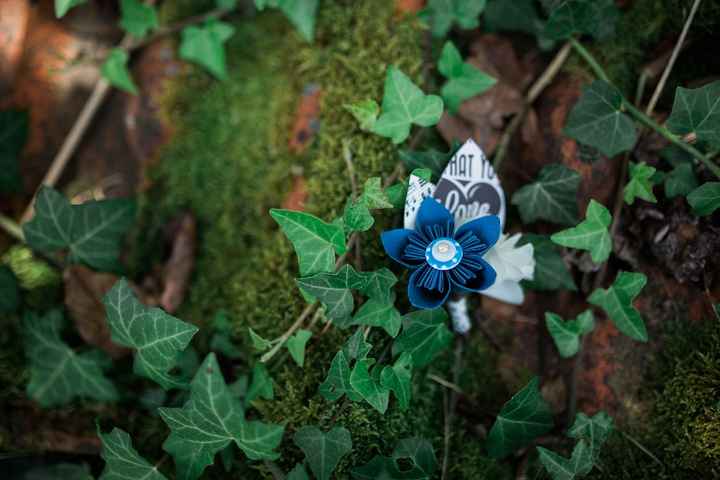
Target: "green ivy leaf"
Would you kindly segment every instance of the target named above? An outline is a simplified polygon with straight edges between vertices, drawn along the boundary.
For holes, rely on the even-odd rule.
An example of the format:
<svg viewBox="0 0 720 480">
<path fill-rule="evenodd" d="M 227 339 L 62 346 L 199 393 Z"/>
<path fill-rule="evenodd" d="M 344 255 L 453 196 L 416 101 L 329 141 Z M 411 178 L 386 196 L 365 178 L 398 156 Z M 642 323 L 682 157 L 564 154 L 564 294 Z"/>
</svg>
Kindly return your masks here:
<svg viewBox="0 0 720 480">
<path fill-rule="evenodd" d="M 66 404 L 76 397 L 89 398 L 99 401 L 117 401 L 118 393 L 111 381 L 104 376 L 102 366 L 96 351 L 77 354 L 61 339 L 63 320 L 62 313 L 57 310 L 51 310 L 42 317 L 27 311 L 23 321 L 23 336 L 25 353 L 29 363 L 30 379 L 27 386 L 27 395 L 45 408 Z"/>
<path fill-rule="evenodd" d="M 134 95 L 138 95 L 138 90 L 127 67 L 128 55 L 125 51 L 119 48 L 114 48 L 111 52 L 101 68 L 102 76 L 113 86 Z"/>
<path fill-rule="evenodd" d="M 608 230 L 612 220 L 610 212 L 601 204 L 591 199 L 586 212 L 586 219 L 575 227 L 564 230 L 551 236 L 551 240 L 557 244 L 567 247 L 590 251 L 593 262 L 600 263 L 606 260 L 612 251 L 612 238 Z"/>
<path fill-rule="evenodd" d="M 667 121 L 667 128 L 678 135 L 694 134 L 700 142 L 704 143 L 715 149 L 720 148 L 720 81 L 716 81 L 695 89 L 677 88 L 672 112 Z"/>
<path fill-rule="evenodd" d="M 287 480 L 311 480 L 307 473 L 302 463 L 298 463 L 287 475 Z"/>
<path fill-rule="evenodd" d="M 0 112 L 0 193 L 16 193 L 21 191 L 23 187 L 19 166 L 19 159 L 28 137 L 29 120 L 29 116 L 27 112 L 12 110 L 9 110 Z"/>
<path fill-rule="evenodd" d="M 61 18 L 66 15 L 69 10 L 75 7 L 87 2 L 87 0 L 55 0 L 55 13 L 57 18 Z"/>
<path fill-rule="evenodd" d="M 165 389 L 187 387 L 182 379 L 173 376 L 168 372 L 176 367 L 179 353 L 187 347 L 198 328 L 182 321 L 157 308 L 146 307 L 137 298 L 125 279 L 119 279 L 103 299 L 113 342 L 136 350 L 134 361 L 134 372 L 138 375 L 154 380 Z"/>
<path fill-rule="evenodd" d="M 399 181 L 385 189 L 385 192 L 388 199 L 392 204 L 394 209 L 398 209 L 403 208 L 405 200 L 407 193 L 407 181 Z"/>
<path fill-rule="evenodd" d="M 245 397 L 245 405 L 248 405 L 257 398 L 262 398 L 268 400 L 272 400 L 274 397 L 274 391 L 273 382 L 265 365 L 261 362 L 257 362 L 253 369 L 252 381 L 249 386 Z"/>
<path fill-rule="evenodd" d="M 252 328 L 248 328 L 249 334 L 254 348 L 258 351 L 265 351 L 272 346 L 272 342 L 264 338 L 255 332 Z"/>
<path fill-rule="evenodd" d="M 429 0 L 426 9 L 420 12 L 420 16 L 430 27 L 433 37 L 444 37 L 455 23 L 464 30 L 477 28 L 479 24 L 478 18 L 484 9 L 486 4 L 486 0 Z"/>
<path fill-rule="evenodd" d="M 149 31 L 158 27 L 158 19 L 154 6 L 143 3 L 139 0 L 121 0 L 120 8 L 121 10 L 121 20 L 120 25 L 126 32 L 138 37 L 144 37 Z"/>
<path fill-rule="evenodd" d="M 334 273 L 322 273 L 308 277 L 295 280 L 300 289 L 320 301 L 325 308 L 325 313 L 326 317 L 342 328 L 349 320 L 354 308 L 354 299 L 346 277 L 342 272 Z M 353 268 L 346 265 L 345 267 Z"/>
<path fill-rule="evenodd" d="M 560 40 L 569 38 L 575 34 L 588 34 L 599 40 L 607 39 L 615 33 L 615 26 L 620 14 L 613 0 L 562 0 L 552 10 L 544 31 L 544 35 L 553 40 Z"/>
<path fill-rule="evenodd" d="M 308 341 L 312 337 L 312 332 L 304 329 L 299 329 L 296 334 L 291 337 L 287 340 L 286 346 L 291 356 L 298 366 L 303 367 L 305 356 L 305 348 Z"/>
<path fill-rule="evenodd" d="M 449 80 L 442 86 L 441 95 L 450 112 L 456 113 L 462 102 L 486 91 L 496 84 L 497 80 L 481 71 L 470 63 L 463 62 L 460 52 L 451 41 L 447 41 L 444 46 L 438 64 L 438 69 L 443 76 Z"/>
<path fill-rule="evenodd" d="M 362 466 L 354 468 L 351 472 L 353 478 L 359 480 L 427 480 L 433 478 L 438 467 L 437 459 L 429 441 L 421 438 L 414 437 L 399 441 L 391 457 L 377 455 L 369 462 Z M 411 469 L 405 468 L 401 469 L 398 463 L 401 459 L 409 461 L 412 465 Z"/>
<path fill-rule="evenodd" d="M 438 463 L 431 443 L 425 439 L 417 437 L 402 439 L 397 443 L 392 455 L 393 458 L 396 462 L 401 459 L 409 460 L 413 464 L 414 468 L 419 470 L 426 474 L 428 478 L 432 478 L 438 467 Z"/>
<path fill-rule="evenodd" d="M 573 356 L 580 350 L 580 336 L 589 333 L 594 327 L 594 318 L 591 310 L 586 310 L 579 315 L 576 319 L 565 321 L 557 314 L 550 312 L 545 313 L 546 325 L 562 358 L 568 358 Z"/>
<path fill-rule="evenodd" d="M 118 428 L 114 428 L 110 433 L 103 434 L 98 427 L 98 436 L 102 443 L 101 457 L 107 463 L 101 475 L 99 480 L 121 480 L 134 479 L 155 480 L 166 480 L 166 477 L 159 472 L 156 466 L 151 464 L 136 451 L 132 444 L 130 436 L 124 431 Z"/>
<path fill-rule="evenodd" d="M 370 298 L 385 302 L 394 302 L 394 296 L 393 287 L 399 279 L 388 269 L 384 267 L 377 270 L 369 272 L 362 272 L 363 283 L 357 287 L 361 293 Z"/>
<path fill-rule="evenodd" d="M 432 149 L 424 151 L 401 150 L 398 153 L 400 159 L 409 171 L 417 169 L 426 169 L 430 171 L 432 176 L 439 178 L 454 153 L 454 148 L 447 152 L 442 152 Z M 405 195 L 403 195 L 402 200 L 404 206 Z M 406 193 L 407 187 L 404 188 Z M 429 177 L 427 180 L 430 181 Z"/>
<path fill-rule="evenodd" d="M 371 374 L 369 369 L 376 360 L 369 358 L 365 358 L 356 362 L 350 376 L 350 384 L 353 390 L 357 393 L 374 408 L 380 413 L 384 414 L 388 407 L 390 390 L 382 385 L 377 377 Z"/>
<path fill-rule="evenodd" d="M 193 62 L 205 68 L 218 79 L 223 80 L 227 77 L 224 44 L 235 32 L 233 25 L 215 20 L 210 20 L 203 27 L 189 26 L 182 30 L 182 40 L 179 51 L 180 57 L 185 60 Z"/>
<path fill-rule="evenodd" d="M 294 26 L 308 42 L 312 42 L 314 38 L 314 33 L 317 10 L 319 0 L 277 0 L 280 9 Z"/>
<path fill-rule="evenodd" d="M 431 310 L 424 310 L 412 312 L 403 317 L 403 330 L 393 344 L 393 356 L 408 351 L 412 356 L 414 367 L 422 367 L 428 365 L 437 354 L 448 347 L 453 336 L 447 327 L 447 314 L 443 308 Z"/>
<path fill-rule="evenodd" d="M 620 271 L 611 287 L 607 289 L 597 289 L 588 297 L 588 302 L 603 309 L 621 332 L 638 341 L 646 342 L 648 338 L 646 327 L 640 314 L 633 306 L 633 301 L 647 283 L 647 277 L 641 273 Z"/>
<path fill-rule="evenodd" d="M 666 176 L 664 182 L 665 195 L 669 198 L 674 198 L 678 196 L 686 196 L 698 187 L 698 181 L 694 171 L 693 165 L 689 162 L 685 162 L 674 167 Z"/>
<path fill-rule="evenodd" d="M 524 234 L 519 244 L 532 243 L 534 250 L 534 258 L 536 263 L 533 280 L 527 280 L 522 282 L 522 286 L 535 290 L 553 290 L 564 289 L 576 292 L 577 288 L 570 272 L 561 255 L 557 246 L 546 236 L 530 234 Z"/>
<path fill-rule="evenodd" d="M 399 311 L 395 307 L 393 303 L 382 300 L 374 299 L 370 299 L 362 305 L 355 314 L 352 320 L 352 325 L 362 325 L 383 328 L 392 338 L 396 337 L 399 332 L 402 322 L 402 317 Z"/>
<path fill-rule="evenodd" d="M 371 177 L 365 182 L 360 200 L 370 209 L 386 209 L 393 208 L 393 204 L 389 200 L 385 192 L 382 187 L 382 181 L 380 177 Z"/>
<path fill-rule="evenodd" d="M 275 221 L 279 224 L 285 234 L 291 242 L 298 256 L 300 275 L 305 276 L 326 272 L 332 272 L 335 267 L 335 253 L 340 255 L 346 252 L 345 236 L 342 226 L 327 223 L 312 215 L 302 212 L 289 210 L 271 209 L 270 214 Z"/>
<path fill-rule="evenodd" d="M 573 480 L 586 475 L 592 470 L 593 462 L 590 449 L 586 442 L 582 441 L 576 444 L 573 450 L 571 458 L 568 459 L 550 450 L 541 447 L 537 447 L 540 461 L 552 478 L 554 480 Z"/>
<path fill-rule="evenodd" d="M 552 429 L 553 425 L 552 413 L 548 405 L 541 396 L 539 389 L 539 379 L 535 377 L 521 390 L 510 399 L 503 407 L 489 433 L 487 440 L 487 446 L 488 454 L 494 458 L 503 458 L 520 448 L 524 447 L 537 437 L 546 433 Z"/>
<path fill-rule="evenodd" d="M 380 113 L 380 107 L 375 100 L 370 99 L 350 104 L 346 104 L 342 106 L 353 115 L 360 125 L 360 130 L 371 132 L 375 124 Z"/>
<path fill-rule="evenodd" d="M 720 182 L 708 182 L 705 183 L 688 194 L 687 199 L 695 214 L 701 216 L 706 216 L 711 214 L 720 207 Z"/>
<path fill-rule="evenodd" d="M 623 106 L 623 99 L 621 93 L 613 86 L 601 80 L 596 80 L 590 85 L 584 88 L 581 97 L 570 113 L 563 131 L 566 135 L 586 145 L 594 147 L 608 157 L 613 157 L 619 153 L 632 150 L 637 140 L 637 133 L 632 119 L 622 112 Z"/>
<path fill-rule="evenodd" d="M 551 164 L 542 168 L 536 181 L 524 186 L 515 192 L 512 198 L 512 204 L 517 206 L 523 223 L 527 224 L 539 220 L 545 220 L 564 225 L 575 225 L 578 219 L 577 198 L 577 191 L 581 180 L 580 176 L 576 171 L 559 164 Z"/>
<path fill-rule="evenodd" d="M 24 236 L 30 247 L 41 252 L 50 253 L 69 248 L 69 261 L 76 263 L 83 263 L 95 269 L 103 271 L 114 271 L 119 269 L 118 259 L 124 235 L 135 220 L 135 202 L 125 199 L 117 199 L 86 202 L 80 205 L 71 205 L 63 195 L 50 187 L 42 186 L 39 191 L 34 205 L 35 215 L 33 219 L 23 225 Z"/>
<path fill-rule="evenodd" d="M 589 417 L 583 413 L 578 413 L 573 424 L 568 431 L 568 436 L 581 441 L 585 441 L 590 448 L 592 460 L 593 463 L 597 463 L 603 444 L 605 443 L 613 429 L 613 419 L 605 411 L 600 411 L 592 417 Z"/>
<path fill-rule="evenodd" d="M 333 472 L 342 458 L 352 451 L 352 442 L 350 432 L 342 427 L 335 427 L 326 433 L 314 426 L 305 426 L 296 432 L 293 438 L 294 443 L 303 451 L 312 472 L 318 480 L 330 480 Z"/>
<path fill-rule="evenodd" d="M 364 329 L 358 328 L 354 334 L 348 339 L 343 347 L 343 351 L 348 361 L 353 360 L 366 358 L 368 354 L 372 349 L 372 345 L 365 340 Z"/>
<path fill-rule="evenodd" d="M 370 212 L 369 208 L 361 201 L 354 202 L 349 198 L 346 204 L 342 218 L 344 227 L 345 233 L 358 232 L 363 232 L 368 230 L 374 225 L 374 218 Z"/>
<path fill-rule="evenodd" d="M 217 312 L 212 321 L 212 326 L 215 331 L 210 340 L 210 350 L 222 354 L 227 357 L 233 359 L 238 359 L 243 357 L 243 352 L 232 342 L 232 326 L 229 320 L 226 312 L 221 310 Z"/>
<path fill-rule="evenodd" d="M 327 376 L 324 382 L 319 386 L 319 393 L 328 401 L 333 402 L 339 399 L 346 394 L 350 400 L 357 401 L 363 400 L 354 390 L 350 384 L 350 377 L 351 373 L 350 364 L 350 360 L 344 350 L 340 350 L 333 359 Z"/>
<path fill-rule="evenodd" d="M 0 266 L 0 314 L 7 314 L 16 312 L 19 308 L 21 303 L 19 284 L 15 275 L 11 269 L 4 265 Z"/>
<path fill-rule="evenodd" d="M 505 0 L 488 0 L 486 9 L 483 15 L 485 30 L 489 32 L 508 31 L 523 32 L 532 35 L 540 36 L 544 28 L 544 24 L 539 15 L 535 0 L 514 0 L 509 2 Z"/>
<path fill-rule="evenodd" d="M 175 460 L 178 480 L 196 480 L 207 466 L 212 464 L 216 454 L 233 442 L 252 460 L 275 459 L 280 455 L 275 451 L 282 439 L 284 427 L 277 425 L 245 420 L 242 405 L 230 392 L 223 378 L 214 353 L 209 353 L 192 382 L 190 400 L 181 408 L 159 408 L 160 416 L 171 429 L 171 433 L 163 445 L 163 449 L 172 455 Z"/>
<path fill-rule="evenodd" d="M 382 113 L 375 124 L 373 132 L 384 137 L 392 138 L 393 143 L 398 144 L 402 142 L 409 136 L 412 123 L 425 127 L 433 126 L 438 123 L 443 112 L 443 103 L 440 97 L 433 95 L 426 95 L 401 71 L 397 67 L 390 65 L 387 70 L 382 105 Z"/>
<path fill-rule="evenodd" d="M 647 165 L 644 161 L 638 164 L 630 161 L 629 166 L 630 182 L 625 186 L 624 195 L 624 199 L 627 204 L 632 205 L 637 197 L 649 202 L 656 203 L 657 200 L 653 192 L 653 182 L 652 178 L 656 172 L 656 168 Z"/>
<path fill-rule="evenodd" d="M 411 376 L 412 378 L 412 357 L 408 352 L 404 352 L 395 362 L 392 366 L 386 366 L 381 370 L 380 381 L 381 386 L 393 392 L 397 399 L 401 410 L 408 410 L 412 392 Z"/>
</svg>

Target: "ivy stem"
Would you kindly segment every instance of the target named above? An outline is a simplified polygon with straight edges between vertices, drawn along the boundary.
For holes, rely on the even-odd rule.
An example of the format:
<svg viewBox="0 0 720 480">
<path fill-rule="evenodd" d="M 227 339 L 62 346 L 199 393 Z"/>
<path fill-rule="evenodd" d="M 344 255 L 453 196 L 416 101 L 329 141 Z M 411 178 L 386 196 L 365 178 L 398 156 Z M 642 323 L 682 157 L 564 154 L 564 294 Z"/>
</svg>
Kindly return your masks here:
<svg viewBox="0 0 720 480">
<path fill-rule="evenodd" d="M 9 217 L 0 213 L 0 228 L 17 240 L 24 243 L 25 242 L 24 235 L 21 228 L 19 224 Z"/>
<path fill-rule="evenodd" d="M 603 69 L 590 52 L 576 39 L 571 37 L 569 41 L 572 46 L 575 50 L 587 63 L 593 71 L 597 77 L 606 82 L 611 83 L 609 78 Z"/>
</svg>

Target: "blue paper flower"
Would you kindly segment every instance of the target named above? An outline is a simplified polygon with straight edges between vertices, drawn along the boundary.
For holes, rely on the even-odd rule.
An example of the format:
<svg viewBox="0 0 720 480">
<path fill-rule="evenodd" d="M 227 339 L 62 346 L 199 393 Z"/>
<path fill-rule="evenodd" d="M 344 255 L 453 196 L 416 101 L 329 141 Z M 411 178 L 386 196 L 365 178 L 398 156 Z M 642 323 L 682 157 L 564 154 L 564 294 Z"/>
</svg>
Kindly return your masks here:
<svg viewBox="0 0 720 480">
<path fill-rule="evenodd" d="M 496 243 L 500 234 L 500 219 L 494 215 L 485 216 L 466 223 L 455 231 L 453 215 L 436 200 L 428 197 L 424 199 L 417 214 L 415 230 L 405 229 L 397 229 L 383 232 L 381 238 L 385 251 L 394 260 L 409 269 L 413 270 L 408 283 L 408 297 L 413 306 L 422 309 L 430 309 L 438 307 L 447 300 L 451 292 L 478 292 L 488 288 L 495 282 L 496 273 L 490 264 L 483 259 L 483 255 Z"/>
</svg>

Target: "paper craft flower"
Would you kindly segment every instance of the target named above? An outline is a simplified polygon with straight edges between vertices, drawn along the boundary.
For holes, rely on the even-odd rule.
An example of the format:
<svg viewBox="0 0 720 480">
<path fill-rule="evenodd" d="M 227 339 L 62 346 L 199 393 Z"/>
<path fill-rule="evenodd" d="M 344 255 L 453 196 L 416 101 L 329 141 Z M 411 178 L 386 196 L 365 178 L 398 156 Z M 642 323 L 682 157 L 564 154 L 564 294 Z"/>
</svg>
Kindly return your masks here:
<svg viewBox="0 0 720 480">
<path fill-rule="evenodd" d="M 409 269 L 413 270 L 408 283 L 408 296 L 412 305 L 421 309 L 430 309 L 438 307 L 446 301 L 452 292 L 479 292 L 488 288 L 496 281 L 496 271 L 482 256 L 498 241 L 500 233 L 500 219 L 494 215 L 485 216 L 464 224 L 456 230 L 452 214 L 435 199 L 425 198 L 422 202 L 416 218 L 415 229 L 397 229 L 383 232 L 381 238 L 385 251 L 394 260 Z"/>
</svg>

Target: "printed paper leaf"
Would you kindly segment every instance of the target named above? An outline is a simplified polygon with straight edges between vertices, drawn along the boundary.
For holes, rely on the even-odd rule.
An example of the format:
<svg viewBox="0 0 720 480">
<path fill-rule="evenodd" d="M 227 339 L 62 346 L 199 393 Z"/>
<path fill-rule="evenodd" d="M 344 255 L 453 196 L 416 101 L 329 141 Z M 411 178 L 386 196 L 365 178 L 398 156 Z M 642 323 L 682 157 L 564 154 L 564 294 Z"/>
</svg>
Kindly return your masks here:
<svg viewBox="0 0 720 480">
<path fill-rule="evenodd" d="M 375 100 L 369 99 L 350 104 L 342 105 L 346 110 L 351 113 L 358 122 L 361 130 L 371 132 L 374 126 L 380 113 L 380 107 Z"/>
<path fill-rule="evenodd" d="M 7 314 L 16 312 L 20 306 L 21 302 L 19 285 L 16 277 L 12 270 L 6 266 L 2 265 L 0 268 L 0 314 Z"/>
<path fill-rule="evenodd" d="M 711 214 L 720 207 L 720 182 L 707 182 L 694 190 L 686 197 L 695 214 L 701 216 L 706 216 Z"/>
<path fill-rule="evenodd" d="M 594 147 L 608 157 L 613 157 L 619 153 L 632 150 L 637 140 L 637 133 L 632 119 L 622 112 L 623 106 L 622 95 L 615 87 L 601 80 L 596 80 L 590 85 L 583 88 L 583 92 L 581 97 L 570 113 L 563 131 L 566 135 L 586 145 Z"/>
<path fill-rule="evenodd" d="M 312 215 L 302 212 L 289 210 L 271 209 L 270 214 L 280 226 L 285 234 L 292 243 L 298 257 L 300 273 L 301 277 L 324 272 L 332 272 L 335 267 L 335 254 L 341 255 L 346 252 L 345 236 L 342 226 L 327 223 Z"/>
<path fill-rule="evenodd" d="M 269 348 L 273 343 L 267 340 L 255 332 L 252 328 L 248 328 L 250 337 L 254 348 L 258 351 L 263 351 Z"/>
<path fill-rule="evenodd" d="M 62 194 L 50 187 L 42 186 L 34 203 L 35 215 L 31 221 L 23 225 L 23 231 L 27 242 L 32 248 L 49 254 L 62 249 L 69 249 L 69 262 L 83 263 L 95 269 L 103 271 L 113 271 L 118 269 L 118 259 L 123 238 L 135 218 L 135 202 L 125 199 L 117 199 L 86 202 L 80 205 L 71 205 Z"/>
<path fill-rule="evenodd" d="M 240 403 L 230 392 L 223 378 L 214 353 L 209 353 L 192 382 L 190 398 L 182 408 L 159 408 L 159 414 L 172 431 L 163 445 L 163 449 L 172 455 L 175 460 L 178 480 L 196 480 L 207 466 L 213 463 L 215 455 L 233 442 L 252 460 L 275 459 L 279 456 L 275 451 L 282 438 L 284 427 L 255 421 L 249 422 L 244 419 L 244 412 Z"/>
<path fill-rule="evenodd" d="M 370 373 L 369 367 L 376 361 L 374 359 L 366 358 L 356 362 L 350 376 L 350 384 L 353 390 L 357 393 L 374 408 L 383 415 L 387 409 L 389 401 L 389 389 L 379 383 L 379 379 Z"/>
<path fill-rule="evenodd" d="M 402 317 L 400 313 L 394 306 L 393 302 L 389 302 L 371 298 L 361 306 L 355 314 L 352 321 L 352 325 L 363 325 L 382 328 L 392 337 L 396 337 L 399 332 L 402 322 Z"/>
<path fill-rule="evenodd" d="M 180 57 L 185 60 L 193 62 L 205 68 L 218 79 L 223 80 L 227 77 L 224 44 L 235 32 L 233 25 L 215 20 L 210 20 L 203 27 L 189 26 L 182 30 L 182 40 L 179 51 Z"/>
<path fill-rule="evenodd" d="M 447 152 L 442 152 L 432 149 L 425 151 L 402 150 L 398 151 L 400 161 L 401 159 L 408 171 L 412 171 L 416 169 L 427 169 L 431 171 L 432 175 L 438 178 L 441 176 L 443 171 L 454 154 L 454 148 Z M 403 203 L 405 198 L 403 194 Z M 426 180 L 431 181 L 428 177 Z"/>
<path fill-rule="evenodd" d="M 453 336 L 447 327 L 447 314 L 443 308 L 431 310 L 424 310 L 412 312 L 403 317 L 403 330 L 393 344 L 393 356 L 405 352 L 411 353 L 414 367 L 422 367 L 428 365 L 437 354 L 448 347 Z"/>
<path fill-rule="evenodd" d="M 535 263 L 534 279 L 522 281 L 522 285 L 533 290 L 553 290 L 564 289 L 572 291 L 577 290 L 574 280 L 557 247 L 549 238 L 544 236 L 531 234 L 524 234 L 520 243 L 528 242 L 533 244 Z"/>
<path fill-rule="evenodd" d="M 443 103 L 440 97 L 433 95 L 425 95 L 404 73 L 394 66 L 388 66 L 382 105 L 382 112 L 373 129 L 374 133 L 392 139 L 393 143 L 398 144 L 402 142 L 409 136 L 411 125 L 414 124 L 425 127 L 433 126 L 439 121 L 443 111 Z"/>
<path fill-rule="evenodd" d="M 130 436 L 124 431 L 115 427 L 110 433 L 104 434 L 98 429 L 98 435 L 102 443 L 102 449 L 101 456 L 106 464 L 99 480 L 125 480 L 132 479 L 155 480 L 166 480 L 165 476 L 158 471 L 157 466 L 151 464 L 139 454 L 132 444 Z"/>
<path fill-rule="evenodd" d="M 671 116 L 667 120 L 667 128 L 678 135 L 694 134 L 700 142 L 705 143 L 714 149 L 720 148 L 720 81 L 716 81 L 695 89 L 677 88 Z"/>
<path fill-rule="evenodd" d="M 115 48 L 111 52 L 101 68 L 101 72 L 104 78 L 113 86 L 129 93 L 136 95 L 138 94 L 138 90 L 127 68 L 128 54 L 123 50 L 119 48 Z"/>
<path fill-rule="evenodd" d="M 134 360 L 134 373 L 153 380 L 165 389 L 186 387 L 185 381 L 170 374 L 170 370 L 176 367 L 179 353 L 186 349 L 198 328 L 182 321 L 168 314 L 159 308 L 147 307 L 139 301 L 125 279 L 117 280 L 113 287 L 103 298 L 113 342 L 136 350 Z"/>
<path fill-rule="evenodd" d="M 539 220 L 545 220 L 564 225 L 575 225 L 578 219 L 577 198 L 577 190 L 581 180 L 580 176 L 576 171 L 559 164 L 551 164 L 542 169 L 536 181 L 524 186 L 515 192 L 512 198 L 512 204 L 517 206 L 523 223 L 527 224 Z"/>
<path fill-rule="evenodd" d="M 342 457 L 346 455 L 352 451 L 352 442 L 350 432 L 342 427 L 335 427 L 326 433 L 314 426 L 305 426 L 296 432 L 293 438 L 294 443 L 302 450 L 313 473 L 318 480 L 328 480 L 332 478 L 332 474 Z"/>
<path fill-rule="evenodd" d="M 654 184 L 652 178 L 656 172 L 656 168 L 647 165 L 644 161 L 638 164 L 630 161 L 629 168 L 630 182 L 625 186 L 624 195 L 624 199 L 627 204 L 632 205 L 637 197 L 656 204 L 657 200 L 653 192 L 653 188 Z"/>
<path fill-rule="evenodd" d="M 417 437 L 402 439 L 397 443 L 392 455 L 396 462 L 400 459 L 406 459 L 412 462 L 415 468 L 427 475 L 427 478 L 432 478 L 438 467 L 438 463 L 431 443 L 425 439 Z"/>
<path fill-rule="evenodd" d="M 350 384 L 351 369 L 349 364 L 350 360 L 347 356 L 344 350 L 340 350 L 333 359 L 327 377 L 324 382 L 320 385 L 319 392 L 326 400 L 333 402 L 346 395 L 353 401 L 359 401 L 363 399 L 355 392 Z"/>
<path fill-rule="evenodd" d="M 619 16 L 619 11 L 616 7 L 613 0 L 560 0 L 552 10 L 544 31 L 544 35 L 553 40 L 559 40 L 566 39 L 575 34 L 588 34 L 600 40 L 611 37 L 615 31 L 615 24 Z"/>
<path fill-rule="evenodd" d="M 529 444 L 537 437 L 546 433 L 552 429 L 553 425 L 552 413 L 548 405 L 541 396 L 539 389 L 539 380 L 536 376 L 521 390 L 512 397 L 503 407 L 489 433 L 487 440 L 487 446 L 488 454 L 494 458 L 503 458 L 520 448 Z"/>
<path fill-rule="evenodd" d="M 456 113 L 461 103 L 467 99 L 471 98 L 491 88 L 498 81 L 484 73 L 472 64 L 463 62 L 460 52 L 451 41 L 447 41 L 444 46 L 438 64 L 438 69 L 443 76 L 449 80 L 442 86 L 441 95 L 450 112 Z"/>
<path fill-rule="evenodd" d="M 562 246 L 584 250 L 588 250 L 591 254 L 592 262 L 599 263 L 606 261 L 612 251 L 612 239 L 608 230 L 612 220 L 610 212 L 601 204 L 591 199 L 586 212 L 586 219 L 575 227 L 564 230 L 551 236 L 553 242 Z"/>
<path fill-rule="evenodd" d="M 247 391 L 245 398 L 245 405 L 248 405 L 257 398 L 263 398 L 267 400 L 272 400 L 274 397 L 274 393 L 273 382 L 265 365 L 261 362 L 257 362 L 253 369 L 252 381 Z"/>
<path fill-rule="evenodd" d="M 589 333 L 594 327 L 594 318 L 591 310 L 586 310 L 573 320 L 565 321 L 557 314 L 550 312 L 545 313 L 546 326 L 557 347 L 560 354 L 563 358 L 568 358 L 573 356 L 579 351 L 580 343 L 580 336 Z"/>
<path fill-rule="evenodd" d="M 664 182 L 665 195 L 669 198 L 674 198 L 678 196 L 686 196 L 698 187 L 698 181 L 694 171 L 693 164 L 689 162 L 685 162 L 674 167 L 666 176 Z"/>
<path fill-rule="evenodd" d="M 79 354 L 73 351 L 61 338 L 63 322 L 62 314 L 57 310 L 51 310 L 42 317 L 30 312 L 25 313 L 23 324 L 23 336 L 25 352 L 29 365 L 30 378 L 27 387 L 27 394 L 44 408 L 67 404 L 74 398 L 88 398 L 99 401 L 116 401 L 119 395 L 113 384 L 104 376 L 101 362 L 97 351 L 91 351 Z"/>
<path fill-rule="evenodd" d="M 586 442 L 580 441 L 574 447 L 571 458 L 568 459 L 550 450 L 541 447 L 537 447 L 540 461 L 552 478 L 554 480 L 573 480 L 586 475 L 592 470 L 593 462 L 590 449 Z"/>
<path fill-rule="evenodd" d="M 633 339 L 644 342 L 648 340 L 647 330 L 640 314 L 633 306 L 633 301 L 647 283 L 647 277 L 641 273 L 620 271 L 611 287 L 607 289 L 597 289 L 588 297 L 588 302 L 603 309 L 619 330 Z"/>
<path fill-rule="evenodd" d="M 428 24 L 434 37 L 444 37 L 455 23 L 464 30 L 477 28 L 479 24 L 478 18 L 484 9 L 486 4 L 486 0 L 429 0 L 426 9 L 420 13 L 421 18 Z"/>
<path fill-rule="evenodd" d="M 19 192 L 23 189 L 23 184 L 20 172 L 20 156 L 25 145 L 28 136 L 29 116 L 27 112 L 12 110 L 0 111 L 0 193 L 14 193 Z"/>
<path fill-rule="evenodd" d="M 298 366 L 303 367 L 305 356 L 305 348 L 308 341 L 312 337 L 312 332 L 303 329 L 299 329 L 296 334 L 291 337 L 287 340 L 286 346 L 291 356 Z"/>
<path fill-rule="evenodd" d="M 55 0 L 55 13 L 57 18 L 61 18 L 72 8 L 87 2 L 87 0 Z"/>
<path fill-rule="evenodd" d="M 395 362 L 392 366 L 386 366 L 381 370 L 380 380 L 381 386 L 393 392 L 398 401 L 399 406 L 401 410 L 405 410 L 409 407 L 412 391 L 411 376 L 412 378 L 412 356 L 405 351 Z"/>
<path fill-rule="evenodd" d="M 121 11 L 121 20 L 120 25 L 126 32 L 138 37 L 144 37 L 149 31 L 158 27 L 158 18 L 154 6 L 146 4 L 139 0 L 122 0 L 120 5 Z"/>
<path fill-rule="evenodd" d="M 583 413 L 578 413 L 573 424 L 568 431 L 568 436 L 582 441 L 584 440 L 590 448 L 592 461 L 597 462 L 603 445 L 608 438 L 614 427 L 612 418 L 605 411 L 600 411 L 592 417 L 589 417 Z"/>
</svg>

